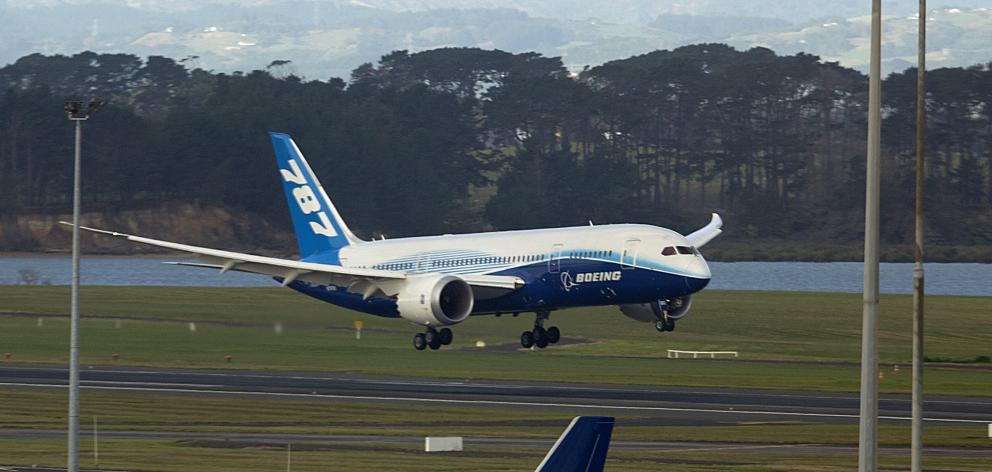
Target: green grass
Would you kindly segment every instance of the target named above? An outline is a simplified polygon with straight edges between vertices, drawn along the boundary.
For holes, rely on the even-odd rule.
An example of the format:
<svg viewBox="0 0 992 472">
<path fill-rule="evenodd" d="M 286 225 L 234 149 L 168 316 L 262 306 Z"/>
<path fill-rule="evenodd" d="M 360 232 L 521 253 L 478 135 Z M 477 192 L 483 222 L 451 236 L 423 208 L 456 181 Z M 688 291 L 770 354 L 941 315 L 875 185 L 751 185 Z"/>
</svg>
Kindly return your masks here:
<svg viewBox="0 0 992 472">
<path fill-rule="evenodd" d="M 567 336 L 584 342 L 535 352 L 492 347 L 516 344 L 518 333 L 532 324 L 533 316 L 473 318 L 455 328 L 455 345 L 438 352 L 413 352 L 409 338 L 419 329 L 401 321 L 366 316 L 312 300 L 285 289 L 243 289 L 119 287 L 83 287 L 82 358 L 87 364 L 114 364 L 110 354 L 120 353 L 120 365 L 339 371 L 446 378 L 499 379 L 541 378 L 550 381 L 590 381 L 626 384 L 777 388 L 857 391 L 861 303 L 860 295 L 704 291 L 674 333 L 659 334 L 649 325 L 628 320 L 611 307 L 556 312 L 551 319 Z M 98 415 L 102 430 L 299 433 L 405 436 L 444 435 L 554 439 L 576 411 L 445 406 L 424 407 L 390 403 L 307 399 L 278 400 L 221 396 L 83 391 L 81 409 L 84 426 Z M 746 441 L 743 451 L 720 448 L 681 452 L 610 449 L 609 470 L 716 471 L 843 471 L 856 467 L 856 453 L 812 454 L 762 449 L 765 444 L 857 444 L 857 425 L 798 422 L 748 423 L 695 427 L 658 425 L 642 415 L 619 416 L 615 440 Z M 369 449 L 328 443 L 294 444 L 293 470 L 523 470 L 536 466 L 545 449 L 482 447 L 442 456 L 426 455 L 416 447 L 374 445 Z M 113 469 L 177 471 L 275 470 L 285 467 L 285 444 L 150 440 L 101 440 L 101 467 Z M 0 352 L 11 352 L 11 362 L 65 362 L 69 319 L 60 315 L 68 311 L 67 287 L 0 287 L 0 312 L 23 312 L 17 316 L 0 316 Z M 928 297 L 928 356 L 943 359 L 976 359 L 992 351 L 992 317 L 988 317 L 988 297 Z M 879 348 L 886 375 L 881 384 L 883 392 L 909 392 L 910 296 L 883 296 Z M 28 388 L 0 388 L 0 428 L 62 429 L 65 424 L 65 391 Z M 940 364 L 927 366 L 927 394 L 991 395 L 992 371 L 986 364 Z M 62 440 L 0 440 L 0 464 L 59 466 L 65 463 Z M 925 442 L 928 446 L 989 447 L 983 426 L 927 426 Z M 665 360 L 666 349 L 740 350 L 740 360 Z M 992 470 L 990 460 L 937 456 L 927 458 L 927 468 L 966 471 Z M 910 437 L 908 424 L 880 426 L 880 444 L 906 446 Z M 882 456 L 881 463 L 886 469 L 907 469 L 909 458 Z M 356 340 L 351 324 L 358 319 L 366 324 L 361 340 Z M 83 441 L 83 467 L 91 466 L 91 444 Z M 485 340 L 489 348 L 474 349 L 476 340 Z M 281 335 L 272 327 L 281 322 Z M 903 367 L 896 375 L 891 364 Z"/>
<path fill-rule="evenodd" d="M 419 329 L 400 320 L 378 318 L 344 310 L 283 289 L 244 289 L 137 287 L 83 287 L 81 351 L 83 363 L 179 367 L 341 371 L 470 379 L 520 379 L 534 373 L 550 381 L 629 383 L 652 385 L 714 386 L 856 391 L 859 383 L 861 296 L 840 294 L 703 291 L 696 300 L 691 314 L 680 322 L 675 333 L 658 334 L 652 326 L 624 318 L 613 306 L 556 312 L 551 319 L 567 337 L 581 338 L 583 342 L 539 351 L 493 349 L 493 345 L 515 346 L 520 332 L 530 326 L 534 317 L 475 317 L 455 327 L 455 344 L 438 352 L 414 352 L 409 339 Z M 24 316 L 0 316 L 0 352 L 11 352 L 11 362 L 67 362 L 68 318 L 40 317 L 30 313 L 67 313 L 68 287 L 0 287 L 0 312 L 24 312 Z M 987 313 L 988 297 L 928 297 L 927 355 L 934 358 L 969 359 L 992 354 L 992 318 Z M 907 393 L 910 387 L 911 296 L 883 295 L 880 328 L 880 357 L 887 375 L 881 382 L 882 392 Z M 974 363 L 967 368 L 944 364 L 928 364 L 927 394 L 992 395 L 986 386 L 992 383 L 992 367 Z M 665 360 L 666 349 L 740 351 L 740 360 Z M 365 323 L 361 341 L 355 339 L 352 324 L 356 319 Z M 476 340 L 486 341 L 488 349 L 474 349 Z M 282 323 L 281 335 L 273 329 L 275 323 Z M 898 375 L 891 369 L 896 363 L 902 367 Z M 189 321 L 197 324 L 195 333 L 189 330 Z"/>
<path fill-rule="evenodd" d="M 550 444 L 572 417 L 574 412 L 440 406 L 427 411 L 420 407 L 377 402 L 333 401 L 312 399 L 280 400 L 233 397 L 83 391 L 81 399 L 81 420 L 86 429 L 97 415 L 101 431 L 120 430 L 216 432 L 216 439 L 178 440 L 100 440 L 100 466 L 109 469 L 178 471 L 187 470 L 272 470 L 285 465 L 286 444 L 258 441 L 250 443 L 224 441 L 224 432 L 297 433 L 400 436 L 455 435 L 467 437 L 541 438 Z M 848 470 L 856 463 L 856 453 L 839 451 L 829 456 L 795 452 L 789 449 L 762 451 L 770 444 L 820 444 L 853 445 L 857 443 L 857 425 L 816 424 L 799 422 L 730 424 L 698 427 L 643 426 L 644 416 L 619 416 L 613 439 L 617 441 L 678 441 L 711 442 L 742 441 L 736 452 L 721 443 L 686 451 L 661 451 L 610 449 L 609 470 L 815 470 L 819 471 Z M 427 456 L 416 446 L 343 443 L 318 441 L 293 444 L 293 470 L 391 470 L 525 470 L 536 465 L 546 451 L 542 447 L 506 449 L 494 446 L 472 446 L 462 453 Z M 6 428 L 61 429 L 65 424 L 66 398 L 64 391 L 29 388 L 0 388 L 0 425 Z M 64 465 L 64 440 L 4 440 L 0 442 L 0 464 Z M 929 446 L 960 447 L 988 447 L 983 424 L 972 427 L 932 426 L 925 429 L 925 443 Z M 992 461 L 951 457 L 928 457 L 926 466 L 946 470 L 977 471 L 990 469 Z M 910 437 L 908 425 L 882 425 L 879 430 L 880 445 L 906 446 Z M 84 468 L 92 465 L 92 441 L 83 440 L 81 454 Z M 883 465 L 905 469 L 907 459 L 882 456 Z M 423 464 L 437 459 L 429 468 Z"/>
</svg>

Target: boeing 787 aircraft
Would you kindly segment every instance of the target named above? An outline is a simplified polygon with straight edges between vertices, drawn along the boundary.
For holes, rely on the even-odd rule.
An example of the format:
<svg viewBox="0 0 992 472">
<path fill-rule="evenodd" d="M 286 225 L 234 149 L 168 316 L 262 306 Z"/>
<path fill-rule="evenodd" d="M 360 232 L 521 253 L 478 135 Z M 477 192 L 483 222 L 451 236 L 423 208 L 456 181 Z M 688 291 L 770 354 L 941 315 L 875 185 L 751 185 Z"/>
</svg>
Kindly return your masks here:
<svg viewBox="0 0 992 472">
<path fill-rule="evenodd" d="M 412 338 L 416 350 L 437 349 L 452 342 L 451 327 L 468 319 L 469 315 L 536 314 L 533 328 L 520 334 L 521 346 L 543 348 L 560 340 L 560 329 L 543 326 L 553 311 L 571 307 L 616 305 L 623 314 L 636 320 L 655 323 L 657 331 L 673 331 L 676 321 L 689 313 L 692 295 L 706 287 L 712 274 L 698 249 L 721 233 L 722 220 L 714 213 L 710 224 L 687 236 L 667 229 L 645 225 L 624 224 L 466 234 L 367 241 L 357 238 L 342 219 L 293 140 L 286 134 L 270 133 L 299 245 L 301 260 L 290 260 L 205 248 L 90 228 L 83 229 L 127 239 L 131 241 L 197 254 L 202 262 L 176 264 L 218 269 L 223 273 L 232 270 L 269 275 L 287 287 L 326 302 L 373 315 L 402 319 L 426 329 Z"/>
</svg>

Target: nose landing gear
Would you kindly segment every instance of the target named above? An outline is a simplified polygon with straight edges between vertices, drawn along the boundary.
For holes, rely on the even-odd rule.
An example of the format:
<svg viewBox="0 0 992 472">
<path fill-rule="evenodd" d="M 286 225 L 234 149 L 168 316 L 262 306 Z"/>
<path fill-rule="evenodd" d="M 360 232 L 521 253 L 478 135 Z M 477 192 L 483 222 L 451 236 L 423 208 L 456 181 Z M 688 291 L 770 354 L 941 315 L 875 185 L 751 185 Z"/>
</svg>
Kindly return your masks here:
<svg viewBox="0 0 992 472">
<path fill-rule="evenodd" d="M 667 315 L 662 318 L 656 321 L 655 326 L 657 331 L 662 332 L 669 332 L 675 330 L 675 320 L 670 318 Z"/>
<path fill-rule="evenodd" d="M 657 331 L 662 332 L 672 332 L 675 328 L 675 319 L 668 315 L 670 307 L 667 301 L 661 300 L 654 307 L 654 313 L 657 319 L 655 326 Z"/>
<path fill-rule="evenodd" d="M 533 330 L 531 331 L 525 331 L 521 334 L 520 341 L 521 345 L 525 348 L 529 348 L 536 346 L 543 349 L 549 345 L 559 342 L 561 336 L 559 328 L 553 326 L 546 329 L 543 326 L 544 321 L 549 318 L 550 312 L 545 311 L 541 312 L 537 312 Z"/>
</svg>

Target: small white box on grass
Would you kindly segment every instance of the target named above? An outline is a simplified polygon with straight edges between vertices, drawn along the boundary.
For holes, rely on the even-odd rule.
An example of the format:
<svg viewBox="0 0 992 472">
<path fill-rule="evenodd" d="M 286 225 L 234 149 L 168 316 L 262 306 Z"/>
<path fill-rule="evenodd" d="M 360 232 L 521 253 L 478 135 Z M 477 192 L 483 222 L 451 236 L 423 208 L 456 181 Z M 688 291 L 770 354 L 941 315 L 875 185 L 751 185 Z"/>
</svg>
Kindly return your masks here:
<svg viewBox="0 0 992 472">
<path fill-rule="evenodd" d="M 463 450 L 463 441 L 462 437 L 425 437 L 425 452 L 438 452 L 461 451 Z"/>
<path fill-rule="evenodd" d="M 992 438 L 992 424 L 991 422 L 988 426 L 988 436 L 991 440 Z"/>
</svg>

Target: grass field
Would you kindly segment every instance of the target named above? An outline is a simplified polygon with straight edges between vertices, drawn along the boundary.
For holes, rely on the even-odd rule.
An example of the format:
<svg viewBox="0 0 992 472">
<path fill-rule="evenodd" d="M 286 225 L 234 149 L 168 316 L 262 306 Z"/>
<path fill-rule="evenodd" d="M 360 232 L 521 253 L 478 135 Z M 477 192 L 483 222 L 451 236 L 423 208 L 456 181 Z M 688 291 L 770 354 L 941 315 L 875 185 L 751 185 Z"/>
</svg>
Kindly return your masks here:
<svg viewBox="0 0 992 472">
<path fill-rule="evenodd" d="M 440 407 L 427 413 L 421 408 L 395 404 L 301 400 L 265 400 L 229 397 L 147 394 L 126 394 L 84 391 L 81 402 L 82 424 L 88 430 L 95 415 L 105 436 L 109 430 L 214 432 L 217 438 L 196 440 L 116 439 L 100 440 L 100 466 L 111 469 L 178 471 L 271 470 L 285 466 L 287 444 L 262 441 L 226 441 L 223 435 L 236 432 L 336 434 L 416 437 L 428 435 L 460 435 L 469 439 L 486 437 L 539 438 L 549 445 L 573 416 L 565 412 L 524 411 L 492 408 Z M 854 469 L 857 460 L 851 453 L 827 455 L 764 449 L 777 444 L 810 444 L 857 445 L 857 425 L 830 425 L 799 423 L 734 425 L 703 427 L 638 426 L 639 416 L 620 416 L 614 434 L 615 441 L 744 441 L 739 446 L 705 445 L 689 451 L 652 451 L 612 448 L 609 455 L 608 470 L 784 471 L 789 470 L 834 471 Z M 416 446 L 374 444 L 368 446 L 323 441 L 293 443 L 293 470 L 528 470 L 536 465 L 546 451 L 546 447 L 518 448 L 474 446 L 461 453 L 426 455 Z M 0 423 L 6 428 L 58 429 L 65 425 L 65 392 L 35 389 L 0 389 Z M 22 440 L 0 441 L 0 464 L 55 465 L 63 464 L 64 440 Z M 987 447 L 982 428 L 933 426 L 925 429 L 927 446 Z M 949 457 L 928 457 L 927 468 L 962 471 L 984 471 L 992 467 L 992 461 Z M 879 432 L 881 446 L 905 446 L 910 438 L 908 425 L 883 425 Z M 83 467 L 92 466 L 92 441 L 82 441 Z M 908 463 L 904 458 L 883 456 L 882 464 L 904 470 Z"/>
<path fill-rule="evenodd" d="M 552 320 L 573 343 L 535 352 L 513 349 L 520 332 L 531 326 L 534 316 L 473 318 L 455 327 L 455 344 L 439 351 L 414 352 L 409 338 L 419 329 L 400 320 L 371 317 L 318 302 L 285 289 L 238 289 L 141 287 L 83 287 L 81 349 L 83 363 L 161 366 L 339 371 L 452 378 L 524 379 L 535 374 L 547 380 L 655 385 L 718 386 L 856 391 L 859 383 L 861 296 L 842 294 L 703 291 L 695 301 L 693 311 L 672 333 L 657 333 L 651 325 L 628 320 L 612 307 L 571 310 L 553 314 Z M 11 352 L 11 362 L 67 362 L 68 318 L 58 315 L 68 312 L 68 287 L 0 287 L 0 312 L 18 312 L 18 316 L 0 316 L 0 352 Z M 988 297 L 928 297 L 927 357 L 966 361 L 992 354 L 992 322 Z M 880 384 L 883 392 L 908 393 L 911 327 L 910 296 L 883 296 L 880 326 L 880 357 L 887 375 Z M 992 365 L 929 363 L 927 393 L 992 396 Z M 740 351 L 740 360 L 664 360 L 667 349 Z M 366 325 L 360 340 L 356 340 L 352 325 L 358 319 Z M 488 343 L 484 350 L 473 347 L 478 339 Z"/>
<path fill-rule="evenodd" d="M 657 385 L 714 386 L 853 391 L 858 389 L 861 302 L 859 295 L 704 291 L 696 300 L 693 311 L 673 333 L 658 334 L 652 326 L 628 320 L 612 308 L 574 310 L 554 314 L 552 320 L 572 343 L 540 351 L 515 349 L 519 332 L 531 326 L 534 317 L 473 318 L 455 328 L 455 344 L 440 351 L 415 352 L 409 340 L 418 329 L 401 321 L 364 316 L 315 301 L 285 289 L 238 289 L 143 287 L 83 287 L 82 358 L 84 363 L 179 367 L 341 371 L 448 378 L 515 379 Z M 84 426 L 99 416 L 102 430 L 216 432 L 218 440 L 115 439 L 100 441 L 101 468 L 173 471 L 282 470 L 286 463 L 286 444 L 227 442 L 221 436 L 233 432 L 380 435 L 397 436 L 448 435 L 555 439 L 574 412 L 444 406 L 431 409 L 395 404 L 83 391 L 81 409 Z M 848 471 L 856 467 L 855 455 L 776 452 L 763 449 L 770 444 L 857 444 L 857 426 L 795 422 L 695 427 L 645 425 L 637 415 L 618 417 L 615 440 L 744 441 L 740 451 L 718 447 L 683 451 L 610 450 L 609 470 L 734 471 Z M 530 470 L 542 459 L 545 448 L 476 447 L 439 458 L 402 445 L 375 445 L 367 448 L 323 442 L 293 445 L 293 470 Z M 68 287 L 0 287 L 0 353 L 11 352 L 10 362 L 65 363 L 68 340 Z M 929 297 L 928 357 L 965 360 L 992 354 L 992 320 L 987 297 Z M 908 393 L 911 321 L 909 296 L 884 296 L 879 346 L 887 375 L 881 383 L 882 391 Z M 63 429 L 65 424 L 65 392 L 59 390 L 0 388 L 0 428 Z M 987 364 L 942 364 L 928 364 L 927 391 L 931 394 L 991 395 L 992 371 Z M 0 464 L 64 465 L 65 441 L 49 439 L 0 440 Z M 989 447 L 984 428 L 935 426 L 925 429 L 928 446 Z M 666 349 L 740 350 L 739 360 L 665 360 Z M 991 470 L 989 460 L 928 456 L 927 468 L 962 471 Z M 907 445 L 909 425 L 885 425 L 880 428 L 881 445 Z M 908 469 L 908 458 L 882 456 L 883 467 Z M 92 467 L 90 443 L 83 442 L 83 467 Z M 365 323 L 361 340 L 355 340 L 353 321 Z M 473 347 L 478 339 L 488 343 L 485 349 Z M 902 365 L 901 374 L 893 373 L 892 364 Z"/>
</svg>

